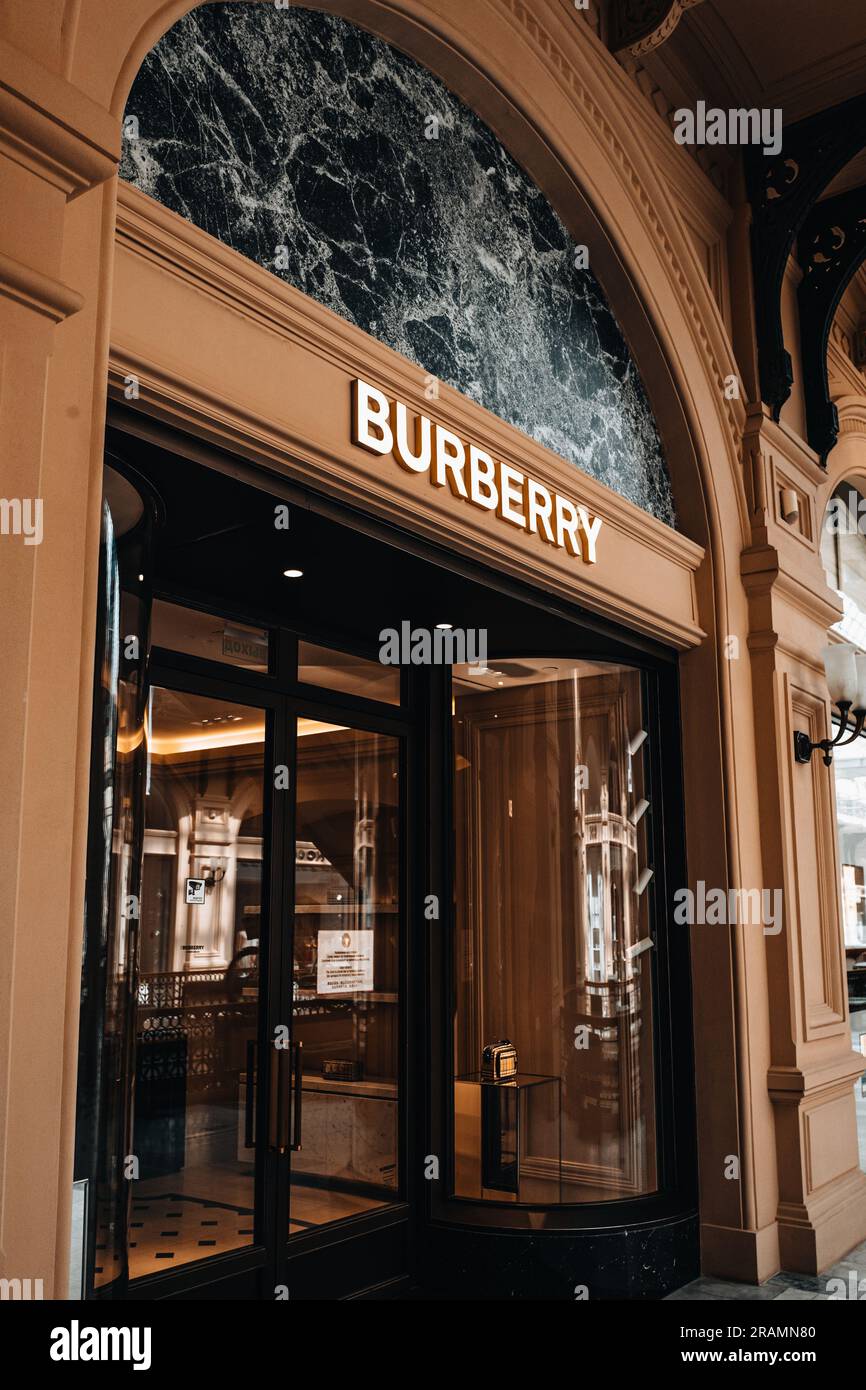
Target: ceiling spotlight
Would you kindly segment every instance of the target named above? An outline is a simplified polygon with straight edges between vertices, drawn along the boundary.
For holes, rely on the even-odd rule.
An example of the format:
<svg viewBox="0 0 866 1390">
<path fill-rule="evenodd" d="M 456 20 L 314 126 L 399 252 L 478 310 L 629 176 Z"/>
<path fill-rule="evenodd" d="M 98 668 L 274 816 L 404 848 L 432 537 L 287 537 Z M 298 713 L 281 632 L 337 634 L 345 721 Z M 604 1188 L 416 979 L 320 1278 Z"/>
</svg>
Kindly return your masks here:
<svg viewBox="0 0 866 1390">
<path fill-rule="evenodd" d="M 303 576 L 303 571 L 299 569 L 291 568 L 283 571 L 284 577 L 295 579 L 299 578 Z"/>
<path fill-rule="evenodd" d="M 437 623 L 436 628 L 438 630 L 453 630 L 453 625 L 447 622 Z"/>
</svg>

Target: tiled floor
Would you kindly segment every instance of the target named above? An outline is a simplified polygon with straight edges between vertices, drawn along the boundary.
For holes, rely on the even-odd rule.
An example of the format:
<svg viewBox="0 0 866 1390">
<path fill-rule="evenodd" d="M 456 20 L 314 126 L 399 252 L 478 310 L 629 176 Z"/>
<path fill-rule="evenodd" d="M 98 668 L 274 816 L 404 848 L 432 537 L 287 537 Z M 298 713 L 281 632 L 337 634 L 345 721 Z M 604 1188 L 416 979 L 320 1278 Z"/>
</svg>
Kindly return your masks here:
<svg viewBox="0 0 866 1390">
<path fill-rule="evenodd" d="M 760 1286 L 739 1283 L 703 1276 L 669 1295 L 667 1301 L 708 1301 L 731 1300 L 766 1301 L 783 1300 L 830 1301 L 846 1299 L 866 1300 L 866 1241 L 837 1264 L 818 1276 L 781 1273 Z M 843 1281 L 841 1286 L 831 1281 Z"/>
<path fill-rule="evenodd" d="M 253 1170 L 236 1165 L 208 1165 L 193 1167 L 160 1178 L 138 1181 L 133 1194 L 129 1251 L 130 1277 L 135 1278 L 253 1244 Z M 291 1218 L 289 1235 L 386 1205 L 380 1199 L 294 1184 L 291 1193 Z M 97 1249 L 107 1259 L 105 1239 L 100 1233 Z M 103 1263 L 97 1272 L 111 1278 L 109 1267 Z"/>
<path fill-rule="evenodd" d="M 166 1192 L 133 1202 L 129 1249 L 130 1278 L 134 1278 L 164 1269 L 168 1265 L 177 1265 L 252 1243 L 253 1235 L 253 1216 L 250 1210 L 222 1206 L 182 1194 Z"/>
</svg>

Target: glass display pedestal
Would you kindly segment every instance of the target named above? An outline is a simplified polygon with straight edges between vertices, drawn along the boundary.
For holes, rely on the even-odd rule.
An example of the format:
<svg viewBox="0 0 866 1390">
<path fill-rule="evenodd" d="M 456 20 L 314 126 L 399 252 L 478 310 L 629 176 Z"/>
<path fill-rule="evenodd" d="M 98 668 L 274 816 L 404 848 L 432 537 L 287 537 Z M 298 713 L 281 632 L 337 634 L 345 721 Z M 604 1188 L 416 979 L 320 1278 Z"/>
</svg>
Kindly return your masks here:
<svg viewBox="0 0 866 1390">
<path fill-rule="evenodd" d="M 454 1079 L 455 1124 L 455 1196 L 524 1203 L 558 1203 L 561 1199 L 561 1121 L 560 1078 L 524 1073 L 500 1081 L 487 1079 L 478 1071 Z"/>
</svg>

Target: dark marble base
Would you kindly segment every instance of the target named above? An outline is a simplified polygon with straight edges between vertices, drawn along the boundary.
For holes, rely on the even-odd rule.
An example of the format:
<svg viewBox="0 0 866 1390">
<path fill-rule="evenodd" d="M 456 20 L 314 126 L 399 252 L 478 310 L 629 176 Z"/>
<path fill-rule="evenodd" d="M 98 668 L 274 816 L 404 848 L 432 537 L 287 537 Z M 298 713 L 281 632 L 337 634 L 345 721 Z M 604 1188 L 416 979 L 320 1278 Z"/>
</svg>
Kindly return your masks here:
<svg viewBox="0 0 866 1390">
<path fill-rule="evenodd" d="M 576 1300 L 583 1285 L 589 1300 L 635 1299 L 658 1300 L 697 1277 L 699 1270 L 698 1214 L 692 1213 L 635 1228 L 531 1234 L 521 1232 L 468 1230 L 461 1227 L 432 1226 L 427 1232 L 416 1297 L 449 1298 L 456 1300 L 513 1299 Z"/>
</svg>

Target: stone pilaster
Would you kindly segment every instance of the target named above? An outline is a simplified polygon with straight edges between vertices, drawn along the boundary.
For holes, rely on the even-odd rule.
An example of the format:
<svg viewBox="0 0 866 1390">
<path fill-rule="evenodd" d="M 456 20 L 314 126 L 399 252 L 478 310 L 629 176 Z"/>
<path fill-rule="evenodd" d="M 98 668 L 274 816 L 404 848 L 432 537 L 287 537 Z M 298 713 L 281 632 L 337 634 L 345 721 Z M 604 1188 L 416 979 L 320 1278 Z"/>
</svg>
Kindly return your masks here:
<svg viewBox="0 0 866 1390">
<path fill-rule="evenodd" d="M 774 1112 L 778 1177 L 778 1236 L 781 1267 L 794 1271 L 820 1272 L 866 1235 L 866 1176 L 859 1169 L 853 1085 L 864 1066 L 850 1044 L 843 937 L 840 922 L 840 891 L 833 773 L 816 754 L 808 766 L 794 762 L 793 733 L 802 729 L 815 742 L 830 733 L 830 708 L 820 653 L 839 608 L 835 595 L 827 586 L 820 558 L 819 492 L 825 479 L 814 455 L 789 431 L 756 411 L 751 416 L 745 439 L 744 465 L 752 515 L 753 543 L 742 554 L 741 570 L 750 610 L 749 648 L 752 676 L 764 886 L 783 890 L 783 930 L 765 936 L 771 1060 L 766 1081 Z"/>
<path fill-rule="evenodd" d="M 42 1278 L 45 1297 L 64 1296 L 71 1127 L 63 1123 L 75 1101 L 76 1015 L 69 982 L 80 975 L 95 574 L 98 549 L 100 452 L 107 353 L 106 297 L 96 310 L 112 244 L 106 217 L 119 134 L 115 121 L 64 80 L 6 42 L 0 42 L 0 434 L 4 512 L 0 548 L 3 600 L 0 610 L 0 660 L 5 685 L 0 741 L 3 788 L 0 809 L 0 1073 L 4 1078 L 0 1108 L 0 1211 L 0 1269 L 7 1278 Z"/>
</svg>

